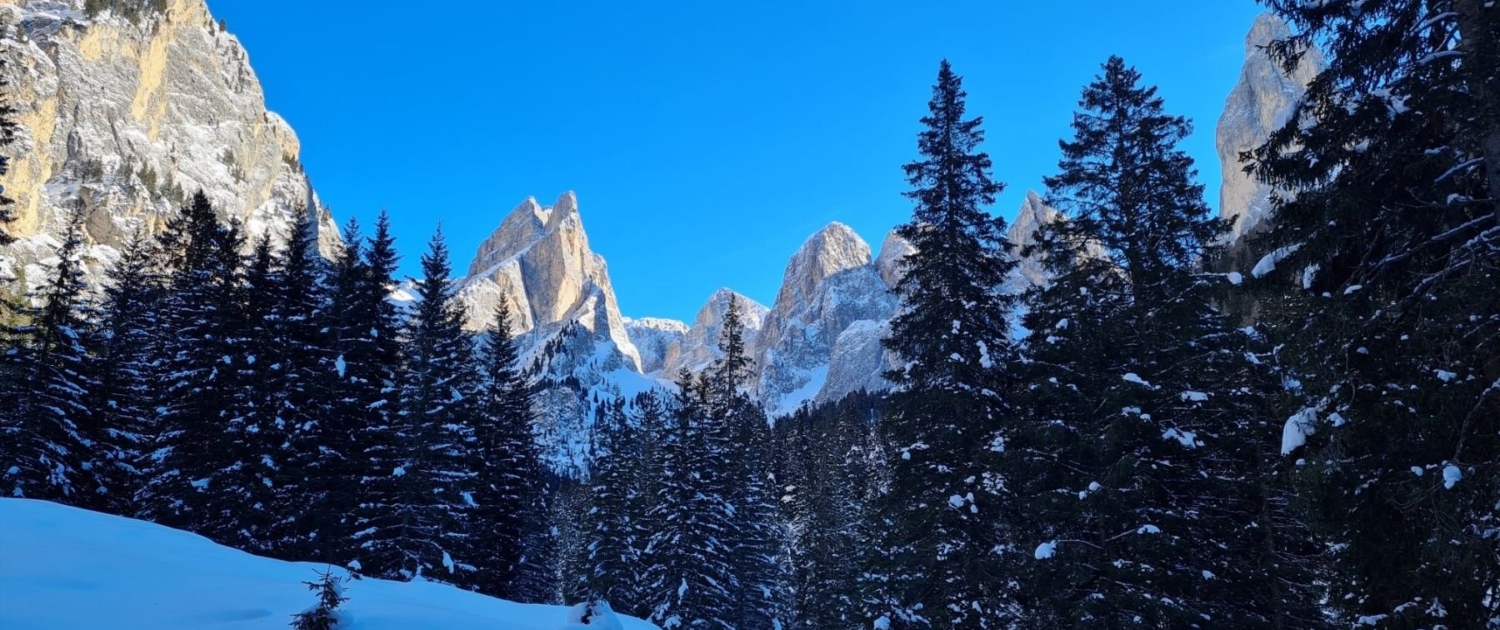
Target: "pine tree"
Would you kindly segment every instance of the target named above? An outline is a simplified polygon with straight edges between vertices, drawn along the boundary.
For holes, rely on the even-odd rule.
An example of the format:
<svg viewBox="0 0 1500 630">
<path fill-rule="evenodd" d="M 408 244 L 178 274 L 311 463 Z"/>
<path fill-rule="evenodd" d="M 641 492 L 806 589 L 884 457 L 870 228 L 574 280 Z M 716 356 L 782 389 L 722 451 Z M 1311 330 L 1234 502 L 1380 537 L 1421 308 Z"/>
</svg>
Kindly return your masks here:
<svg viewBox="0 0 1500 630">
<path fill-rule="evenodd" d="M 119 260 L 109 271 L 104 282 L 102 303 L 92 335 L 94 339 L 90 369 L 94 377 L 87 404 L 94 425 L 102 429 L 101 442 L 95 449 L 99 473 L 110 489 L 109 502 L 101 508 L 113 514 L 132 515 L 135 511 L 134 497 L 143 481 L 141 475 L 145 457 L 156 429 L 154 420 L 160 375 L 156 361 L 163 341 L 160 334 L 162 290 L 156 251 L 148 237 L 137 233 L 126 245 Z"/>
<path fill-rule="evenodd" d="M 737 596 L 732 565 L 733 541 L 730 536 L 734 529 L 731 498 L 726 494 L 732 445 L 728 425 L 710 411 L 707 380 L 684 372 L 679 377 L 679 391 L 672 405 L 668 434 L 660 448 L 660 476 L 652 519 L 653 527 L 647 556 L 652 580 L 648 587 L 653 621 L 664 628 L 688 627 L 735 628 Z"/>
<path fill-rule="evenodd" d="M 347 514 L 328 508 L 326 494 L 348 492 L 346 455 L 352 430 L 347 417 L 326 413 L 324 405 L 336 388 L 328 385 L 340 376 L 326 337 L 327 294 L 325 261 L 319 253 L 314 210 L 300 209 L 265 294 L 271 300 L 265 316 L 270 330 L 261 338 L 268 344 L 258 350 L 263 386 L 268 386 L 269 420 L 286 435 L 284 446 L 261 459 L 274 469 L 269 471 L 277 522 L 272 533 L 273 548 L 286 557 L 332 557 L 342 536 L 348 531 L 341 526 Z"/>
<path fill-rule="evenodd" d="M 236 372 L 248 358 L 242 351 L 247 322 L 243 307 L 243 239 L 237 225 L 221 225 L 208 198 L 200 191 L 168 224 L 159 238 L 160 249 L 168 255 L 162 323 L 165 333 L 160 407 L 155 420 L 158 427 L 146 481 L 137 500 L 142 518 L 199 533 L 231 546 L 254 547 L 266 518 L 264 505 L 254 506 L 245 490 L 263 483 L 251 473 L 259 468 L 243 460 L 250 454 L 236 447 L 250 427 L 236 413 L 235 392 L 239 382 Z"/>
<path fill-rule="evenodd" d="M 1264 3 L 1295 27 L 1295 35 L 1270 47 L 1271 54 L 1286 67 L 1315 44 L 1331 60 L 1286 125 L 1250 156 L 1259 179 L 1296 195 L 1278 201 L 1269 233 L 1252 245 L 1265 255 L 1255 269 L 1281 356 L 1300 388 L 1301 399 L 1286 407 L 1285 450 L 1297 460 L 1305 504 L 1313 511 L 1315 529 L 1336 552 L 1329 601 L 1343 621 L 1384 628 L 1483 627 L 1497 615 L 1493 595 L 1500 580 L 1500 550 L 1493 535 L 1500 452 L 1500 257 L 1500 10 L 1486 0 L 1392 0 L 1375 3 L 1314 3 L 1268 0 Z"/>
<path fill-rule="evenodd" d="M 870 432 L 872 415 L 881 404 L 881 397 L 857 392 L 836 403 L 803 410 L 776 422 L 776 450 L 780 459 L 777 478 L 781 483 L 781 512 L 787 533 L 783 554 L 786 627 L 802 630 L 834 628 L 861 627 L 858 594 L 859 558 L 866 541 L 865 522 L 868 486 L 877 479 L 868 462 L 865 442 Z"/>
<path fill-rule="evenodd" d="M 388 427 L 374 427 L 366 453 L 376 468 L 366 480 L 367 492 L 359 508 L 357 536 L 363 548 L 359 561 L 365 571 L 376 577 L 412 579 L 417 576 L 469 585 L 474 579 L 471 559 L 452 556 L 472 536 L 470 508 L 463 495 L 476 475 L 471 468 L 474 412 L 477 371 L 473 370 L 472 347 L 463 330 L 463 312 L 452 291 L 447 248 L 439 230 L 422 259 L 423 277 L 417 287 L 419 303 L 403 335 L 405 361 L 398 384 L 397 407 Z"/>
<path fill-rule="evenodd" d="M 1022 519 L 1036 549 L 1022 585 L 1023 617 L 1048 627 L 1147 626 L 1236 628 L 1288 627 L 1282 611 L 1315 611 L 1315 601 L 1269 596 L 1283 578 L 1263 551 L 1275 543 L 1272 523 L 1259 521 L 1268 500 L 1261 493 L 1259 458 L 1266 456 L 1271 380 L 1244 334 L 1235 332 L 1210 305 L 1222 278 L 1197 271 L 1229 226 L 1210 215 L 1190 157 L 1178 147 L 1193 129 L 1187 119 L 1167 114 L 1154 87 L 1140 85 L 1140 74 L 1112 56 L 1097 79 L 1085 88 L 1073 124 L 1075 138 L 1063 141 L 1059 174 L 1046 179 L 1052 200 L 1066 217 L 1043 228 L 1039 249 L 1055 277 L 1051 285 L 1031 293 L 1027 316 L 1030 390 L 1022 407 L 1030 412 L 1016 457 L 1025 494 L 1037 497 Z"/>
<path fill-rule="evenodd" d="M 510 328 L 510 306 L 501 300 L 479 353 L 481 377 L 479 387 L 472 458 L 477 477 L 472 481 L 470 495 L 475 534 L 467 557 L 481 570 L 475 581 L 476 590 L 511 601 L 546 603 L 555 600 L 556 589 L 552 575 L 549 511 L 544 493 L 543 469 L 533 431 L 534 414 L 529 385 L 519 368 L 519 356 Z"/>
<path fill-rule="evenodd" d="M 990 178 L 991 159 L 978 148 L 983 140 L 982 118 L 965 119 L 965 91 L 948 63 L 943 61 L 918 141 L 921 159 L 904 167 L 913 190 L 905 194 L 917 204 L 912 221 L 897 230 L 916 250 L 903 261 L 904 276 L 894 289 L 907 308 L 893 320 L 886 344 L 906 365 L 887 376 L 897 386 L 880 430 L 899 457 L 892 460 L 891 485 L 873 515 L 886 537 L 873 546 L 866 572 L 869 621 L 880 627 L 910 628 L 926 625 L 957 628 L 1001 627 L 1009 620 L 1011 606 L 999 565 L 1009 535 L 1001 530 L 1011 497 L 992 460 L 1006 447 L 1001 422 L 1014 413 L 1007 398 L 1015 352 L 1007 319 L 1015 300 L 1002 293 L 1001 286 L 1014 264 L 1008 255 L 1004 221 L 985 212 L 1003 186 Z"/>
<path fill-rule="evenodd" d="M 334 261 L 330 273 L 327 333 L 328 356 L 332 358 L 332 374 L 326 375 L 325 417 L 348 429 L 347 437 L 333 439 L 328 446 L 347 467 L 341 471 L 326 471 L 314 493 L 320 504 L 315 510 L 319 514 L 339 517 L 318 530 L 322 555 L 346 563 L 359 555 L 353 541 L 356 513 L 364 498 L 365 481 L 390 475 L 388 454 L 393 446 L 391 431 L 400 358 L 400 316 L 388 300 L 397 260 L 388 217 L 382 212 L 375 234 L 365 243 L 353 218 L 343 234 L 348 244 Z"/>
<path fill-rule="evenodd" d="M 642 440 L 646 439 L 628 417 L 623 400 L 601 407 L 594 427 L 591 462 L 588 468 L 586 504 L 582 511 L 581 526 L 584 538 L 582 566 L 577 589 L 581 599 L 606 602 L 628 609 L 646 593 L 637 577 L 641 560 L 643 534 L 635 507 L 643 498 L 636 483 L 635 471 L 641 466 Z"/>
<path fill-rule="evenodd" d="M 82 210 L 74 212 L 48 282 L 37 290 L 31 301 L 36 304 L 26 315 L 33 323 L 9 334 L 20 342 L 4 356 L 6 375 L 16 379 L 6 390 L 6 400 L 0 402 L 0 468 L 9 496 L 51 500 L 96 508 L 110 489 L 103 484 L 95 464 L 95 440 L 101 433 L 90 421 L 87 404 L 89 384 L 84 293 L 86 289 L 81 255 L 84 243 Z"/>
</svg>

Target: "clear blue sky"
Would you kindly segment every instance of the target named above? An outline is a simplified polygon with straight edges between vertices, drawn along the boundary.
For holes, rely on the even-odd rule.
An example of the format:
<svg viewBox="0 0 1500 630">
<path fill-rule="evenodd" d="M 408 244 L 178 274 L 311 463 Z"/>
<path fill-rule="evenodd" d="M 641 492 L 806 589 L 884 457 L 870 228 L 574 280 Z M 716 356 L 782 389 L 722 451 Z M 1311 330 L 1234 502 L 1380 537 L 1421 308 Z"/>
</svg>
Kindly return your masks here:
<svg viewBox="0 0 1500 630">
<path fill-rule="evenodd" d="M 246 45 L 272 108 L 290 121 L 303 142 L 303 161 L 319 193 L 342 221 L 353 213 L 368 227 L 382 206 L 391 211 L 408 275 L 440 218 L 461 274 L 480 242 L 511 208 L 530 195 L 547 204 L 565 190 L 575 190 L 593 249 L 605 257 L 625 315 L 689 319 L 714 290 L 725 285 L 771 305 L 788 258 L 809 234 L 835 219 L 854 227 L 876 250 L 887 231 L 910 215 L 900 166 L 914 157 L 915 135 L 941 58 L 947 57 L 965 80 L 971 113 L 984 116 L 997 177 L 1009 186 L 993 210 L 1010 219 L 1025 193 L 1053 171 L 1080 89 L 1110 54 L 1120 54 L 1160 88 L 1170 111 L 1194 118 L 1198 131 L 1189 144 L 1215 208 L 1220 171 L 1213 147 L 1214 125 L 1243 62 L 1243 38 L 1259 8 L 1250 0 L 1193 0 L 1026 2 L 990 0 L 570 1 L 451 0 L 431 3 L 370 0 L 209 0 L 212 9 Z"/>
</svg>

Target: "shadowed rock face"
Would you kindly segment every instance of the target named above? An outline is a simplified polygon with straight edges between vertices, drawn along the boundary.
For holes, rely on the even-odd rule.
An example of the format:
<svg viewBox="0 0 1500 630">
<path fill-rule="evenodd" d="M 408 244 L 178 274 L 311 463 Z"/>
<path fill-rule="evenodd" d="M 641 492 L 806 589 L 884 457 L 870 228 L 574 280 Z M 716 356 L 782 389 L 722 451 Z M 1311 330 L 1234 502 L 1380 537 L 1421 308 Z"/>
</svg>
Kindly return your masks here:
<svg viewBox="0 0 1500 630">
<path fill-rule="evenodd" d="M 1219 216 L 1227 219 L 1234 217 L 1233 231 L 1228 239 L 1232 242 L 1264 221 L 1270 215 L 1272 188 L 1256 181 L 1244 171 L 1245 164 L 1240 161 L 1240 154 L 1262 145 L 1270 134 L 1288 120 L 1313 78 L 1327 66 L 1323 58 L 1316 50 L 1310 52 L 1290 77 L 1267 54 L 1264 46 L 1290 35 L 1290 30 L 1285 22 L 1271 14 L 1264 14 L 1256 18 L 1246 39 L 1246 58 L 1239 81 L 1229 96 L 1217 127 L 1216 144 L 1223 171 Z"/>
<path fill-rule="evenodd" d="M 721 355 L 718 348 L 724 318 L 728 311 L 731 299 L 737 299 L 741 310 L 742 321 L 745 326 L 745 342 L 748 348 L 754 348 L 769 309 L 747 297 L 727 289 L 718 289 L 697 313 L 693 325 L 684 332 L 680 340 L 670 346 L 664 356 L 661 374 L 663 378 L 674 379 L 683 368 L 694 373 L 701 371 Z"/>
<path fill-rule="evenodd" d="M 896 300 L 873 262 L 869 246 L 847 226 L 834 222 L 808 239 L 787 265 L 781 290 L 754 345 L 755 358 L 760 374 L 757 391 L 772 413 L 788 411 L 804 401 L 842 396 L 870 380 L 870 373 L 880 370 L 833 364 L 834 350 L 841 335 L 857 322 L 885 322 L 895 313 Z M 868 353 L 845 354 L 863 361 Z"/>
<path fill-rule="evenodd" d="M 332 217 L 319 203 L 299 163 L 300 143 L 288 123 L 266 109 L 261 87 L 237 38 L 221 29 L 202 0 L 171 0 L 165 13 L 142 16 L 138 24 L 107 12 L 90 19 L 82 12 L 84 0 L 8 0 L 0 5 L 0 23 L 22 26 L 24 38 L 12 28 L 0 42 L 0 51 L 8 60 L 9 102 L 19 109 L 17 142 L 7 149 L 14 161 L 4 189 L 16 200 L 19 219 L 11 228 L 22 240 L 5 253 L 24 266 L 48 255 L 62 234 L 72 207 L 85 208 L 92 258 L 103 263 L 137 230 L 157 230 L 183 198 L 203 189 L 224 218 L 242 220 L 250 234 L 286 234 L 301 206 L 317 209 L 320 249 L 329 256 L 342 246 Z"/>
</svg>

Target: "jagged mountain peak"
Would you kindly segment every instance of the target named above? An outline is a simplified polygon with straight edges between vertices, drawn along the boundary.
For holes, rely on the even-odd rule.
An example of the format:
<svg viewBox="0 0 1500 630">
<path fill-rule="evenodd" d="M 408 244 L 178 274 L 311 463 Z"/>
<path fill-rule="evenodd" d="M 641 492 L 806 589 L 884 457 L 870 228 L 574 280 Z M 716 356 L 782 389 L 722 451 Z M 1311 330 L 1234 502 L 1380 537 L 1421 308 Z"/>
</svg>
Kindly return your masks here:
<svg viewBox="0 0 1500 630">
<path fill-rule="evenodd" d="M 691 372 L 700 371 L 719 356 L 718 345 L 724 318 L 728 311 L 731 299 L 737 299 L 740 306 L 742 321 L 745 327 L 745 339 L 747 346 L 753 347 L 769 311 L 767 307 L 746 296 L 727 288 L 721 288 L 714 292 L 696 314 L 693 324 L 676 344 L 668 348 L 662 361 L 661 374 L 668 377 L 674 376 L 684 368 Z"/>
<path fill-rule="evenodd" d="M 1246 58 L 1237 84 L 1228 97 L 1216 130 L 1216 146 L 1223 173 L 1219 215 L 1225 219 L 1234 218 L 1230 241 L 1257 227 L 1270 214 L 1272 189 L 1246 173 L 1240 155 L 1261 145 L 1273 131 L 1286 123 L 1314 77 L 1326 67 L 1325 59 L 1316 48 L 1310 50 L 1290 76 L 1268 53 L 1265 46 L 1292 33 L 1289 26 L 1279 17 L 1266 13 L 1256 17 L 1246 36 Z"/>
</svg>

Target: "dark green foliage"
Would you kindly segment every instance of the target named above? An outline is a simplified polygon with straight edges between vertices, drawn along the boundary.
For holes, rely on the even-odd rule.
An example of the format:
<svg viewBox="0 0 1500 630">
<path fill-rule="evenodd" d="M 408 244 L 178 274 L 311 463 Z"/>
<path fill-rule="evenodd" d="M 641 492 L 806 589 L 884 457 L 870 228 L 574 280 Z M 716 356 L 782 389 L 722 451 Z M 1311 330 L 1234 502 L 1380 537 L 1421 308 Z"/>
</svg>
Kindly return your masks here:
<svg viewBox="0 0 1500 630">
<path fill-rule="evenodd" d="M 875 536 L 866 526 L 869 499 L 882 490 L 871 443 L 875 419 L 884 402 L 881 396 L 857 392 L 834 404 L 804 409 L 776 422 L 777 480 L 780 484 L 780 517 L 787 531 L 782 558 L 784 569 L 785 627 L 802 630 L 862 627 L 859 593 L 860 559 L 865 542 Z"/>
<path fill-rule="evenodd" d="M 318 506 L 309 512 L 322 556 L 344 562 L 359 556 L 356 542 L 350 540 L 356 529 L 354 521 L 358 504 L 364 500 L 358 491 L 367 479 L 390 474 L 390 468 L 381 469 L 391 448 L 389 428 L 395 411 L 396 387 L 401 362 L 400 316 L 387 298 L 398 261 L 387 215 L 381 214 L 374 234 L 366 243 L 352 218 L 344 234 L 347 246 L 332 263 L 328 283 L 324 378 L 320 378 L 325 441 L 318 446 L 323 451 L 322 474 L 310 481 L 311 493 Z"/>
<path fill-rule="evenodd" d="M 99 310 L 99 322 L 92 328 L 93 348 L 90 365 L 92 381 L 87 404 L 92 423 L 100 432 L 99 443 L 95 448 L 98 472 L 110 489 L 107 502 L 100 509 L 116 514 L 129 515 L 134 513 L 134 491 L 142 483 L 141 469 L 152 446 L 160 375 L 156 361 L 165 340 L 160 333 L 163 293 L 153 241 L 137 234 L 126 246 L 119 261 L 110 269 L 105 281 L 103 302 Z"/>
<path fill-rule="evenodd" d="M 293 616 L 291 627 L 295 630 L 333 630 L 339 626 L 339 618 L 335 610 L 350 598 L 343 595 L 342 580 L 330 570 L 320 574 L 318 582 L 304 582 L 312 592 L 317 593 L 318 601 L 317 605 L 309 610 Z"/>
<path fill-rule="evenodd" d="M 38 289 L 25 315 L 31 323 L 5 333 L 13 344 L 0 359 L 6 382 L 0 385 L 0 473 L 7 496 L 50 500 L 97 508 L 109 490 L 98 476 L 94 458 L 102 455 L 93 447 L 101 432 L 91 422 L 86 404 L 89 388 L 88 358 L 86 345 L 87 323 L 84 301 L 82 212 L 75 212 L 48 282 Z"/>
<path fill-rule="evenodd" d="M 511 331 L 509 306 L 502 300 L 477 357 L 480 376 L 471 465 L 477 474 L 470 484 L 471 516 L 477 525 L 465 558 L 486 570 L 477 574 L 473 585 L 481 592 L 512 601 L 546 603 L 555 600 L 549 515 L 544 489 L 543 469 L 533 431 L 534 416 L 529 385 L 519 369 L 519 356 Z"/>
<path fill-rule="evenodd" d="M 1021 520 L 1035 550 L 1020 591 L 1025 617 L 1047 627 L 1147 626 L 1236 628 L 1303 627 L 1316 623 L 1316 600 L 1282 587 L 1294 575 L 1277 564 L 1282 527 L 1266 516 L 1273 505 L 1262 478 L 1275 460 L 1268 400 L 1274 383 L 1245 333 L 1234 331 L 1210 305 L 1218 277 L 1200 274 L 1197 267 L 1228 228 L 1225 222 L 1211 217 L 1190 159 L 1178 146 L 1192 131 L 1188 120 L 1166 114 L 1154 87 L 1140 85 L 1140 74 L 1115 56 L 1085 90 L 1073 122 L 1074 140 L 1063 141 L 1059 175 L 1047 178 L 1052 200 L 1065 216 L 1043 228 L 1036 251 L 1055 274 L 1052 284 L 1029 295 L 1026 425 L 1011 459 L 1030 503 Z"/>
<path fill-rule="evenodd" d="M 1331 67 L 1314 81 L 1293 119 L 1250 157 L 1259 178 L 1296 194 L 1278 203 L 1271 230 L 1252 245 L 1265 257 L 1254 275 L 1282 359 L 1301 387 L 1281 412 L 1293 434 L 1316 431 L 1292 456 L 1300 460 L 1301 502 L 1312 514 L 1315 529 L 1337 553 L 1328 598 L 1345 624 L 1365 619 L 1382 628 L 1483 627 L 1496 616 L 1494 594 L 1500 582 L 1500 548 L 1493 533 L 1500 479 L 1500 229 L 1500 10 L 1487 0 L 1393 0 L 1359 5 L 1268 0 L 1264 3 L 1295 27 L 1296 36 L 1271 46 L 1273 57 L 1288 65 L 1312 42 L 1322 47 Z"/>
<path fill-rule="evenodd" d="M 982 118 L 966 119 L 962 81 L 944 61 L 918 138 L 919 160 L 904 167 L 912 190 L 905 194 L 916 203 L 913 220 L 897 229 L 917 250 L 901 263 L 905 274 L 894 290 L 908 307 L 893 320 L 886 344 L 906 365 L 887 375 L 897 387 L 879 427 L 882 440 L 892 449 L 890 489 L 875 502 L 874 519 L 883 536 L 873 544 L 865 572 L 868 621 L 900 629 L 929 625 L 956 628 L 1001 628 L 1011 617 L 1008 588 L 1000 573 L 1009 488 L 993 463 L 1007 441 L 1001 421 L 1012 414 L 1008 393 L 1015 353 L 1007 318 L 1015 301 L 1000 290 L 1013 265 L 1004 236 L 1005 221 L 984 211 L 1003 186 L 991 179 L 989 156 L 978 149 L 983 140 Z"/>
<path fill-rule="evenodd" d="M 363 544 L 359 559 L 364 571 L 376 577 L 411 579 L 418 576 L 468 585 L 475 579 L 470 559 L 452 556 L 471 534 L 471 513 L 463 496 L 476 476 L 471 466 L 477 383 L 471 343 L 462 329 L 463 312 L 453 296 L 447 248 L 439 231 L 422 260 L 423 277 L 417 287 L 419 303 L 403 334 L 405 351 L 395 410 L 386 426 L 372 428 L 366 453 L 375 468 L 365 480 L 366 492 L 358 509 L 357 539 Z"/>
</svg>

